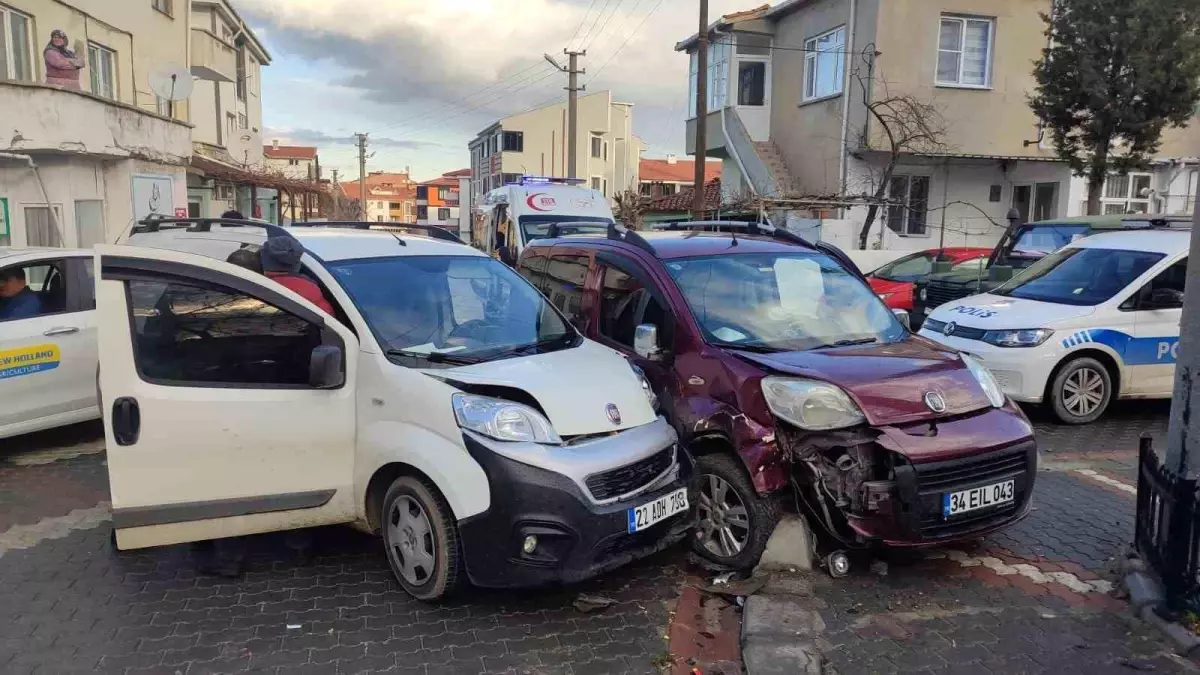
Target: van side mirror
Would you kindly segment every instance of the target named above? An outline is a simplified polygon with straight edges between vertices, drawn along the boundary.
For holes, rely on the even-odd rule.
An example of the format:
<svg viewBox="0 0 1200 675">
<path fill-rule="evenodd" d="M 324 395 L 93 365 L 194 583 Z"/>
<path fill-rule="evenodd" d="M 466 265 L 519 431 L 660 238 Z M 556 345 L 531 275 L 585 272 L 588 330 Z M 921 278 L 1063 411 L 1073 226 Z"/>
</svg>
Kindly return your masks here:
<svg viewBox="0 0 1200 675">
<path fill-rule="evenodd" d="M 634 344 L 634 350 L 640 357 L 651 360 L 656 360 L 661 357 L 662 350 L 659 345 L 658 332 L 657 326 L 652 324 L 642 324 L 635 327 Z"/>
<path fill-rule="evenodd" d="M 911 323 L 909 311 L 902 309 L 893 309 L 892 311 L 898 321 L 907 329 L 911 330 Z"/>
<path fill-rule="evenodd" d="M 330 345 L 322 345 L 314 348 L 310 357 L 309 382 L 310 386 L 317 389 L 333 389 L 342 386 L 345 381 L 345 374 L 342 369 L 343 353 L 341 347 Z"/>
<path fill-rule="evenodd" d="M 995 282 L 1005 282 L 1009 280 L 1013 277 L 1013 267 L 1006 265 L 993 265 L 989 270 L 989 280 Z"/>
<path fill-rule="evenodd" d="M 1182 308 L 1184 299 L 1184 293 L 1176 289 L 1168 288 L 1159 288 L 1153 290 L 1149 299 L 1147 309 L 1173 309 Z"/>
</svg>

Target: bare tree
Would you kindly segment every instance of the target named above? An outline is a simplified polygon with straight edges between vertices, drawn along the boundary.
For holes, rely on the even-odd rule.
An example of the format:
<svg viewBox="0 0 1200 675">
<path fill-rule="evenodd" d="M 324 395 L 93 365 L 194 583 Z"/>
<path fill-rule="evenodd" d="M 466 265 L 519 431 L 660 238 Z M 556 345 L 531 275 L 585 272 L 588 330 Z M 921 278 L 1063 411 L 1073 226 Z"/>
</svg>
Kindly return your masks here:
<svg viewBox="0 0 1200 675">
<path fill-rule="evenodd" d="M 638 192 L 632 189 L 628 189 L 614 195 L 615 211 L 616 220 L 630 229 L 638 230 L 642 229 L 642 215 L 645 210 L 647 200 L 643 199 Z"/>
<path fill-rule="evenodd" d="M 939 154 L 948 149 L 945 139 L 948 125 L 937 106 L 910 94 L 892 95 L 881 78 L 876 83 L 883 95 L 877 99 L 872 97 L 872 75 L 863 76 L 856 71 L 869 119 L 875 122 L 878 128 L 877 136 L 884 146 L 880 149 L 887 154 L 883 172 L 877 176 L 877 182 L 869 191 L 872 197 L 868 201 L 867 214 L 859 235 L 859 248 L 866 249 L 870 231 L 877 217 L 881 205 L 887 203 L 891 180 L 902 157 L 908 154 Z M 863 58 L 866 63 L 868 74 L 872 72 L 873 53 L 864 53 Z M 859 145 L 864 148 L 871 147 L 871 137 L 862 137 Z"/>
</svg>

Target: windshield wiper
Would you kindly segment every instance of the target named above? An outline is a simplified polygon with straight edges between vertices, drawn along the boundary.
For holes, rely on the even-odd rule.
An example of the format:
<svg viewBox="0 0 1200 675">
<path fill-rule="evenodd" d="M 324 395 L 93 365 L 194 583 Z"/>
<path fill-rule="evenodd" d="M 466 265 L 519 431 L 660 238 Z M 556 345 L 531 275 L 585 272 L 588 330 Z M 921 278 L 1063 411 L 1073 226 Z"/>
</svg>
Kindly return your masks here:
<svg viewBox="0 0 1200 675">
<path fill-rule="evenodd" d="M 841 347 L 860 345 L 871 344 L 879 341 L 878 339 L 873 337 L 867 337 L 869 338 L 838 340 L 832 343 L 819 345 L 809 349 L 819 349 Z"/>
<path fill-rule="evenodd" d="M 466 365 L 480 363 L 480 358 L 458 355 L 452 353 L 438 352 L 431 352 L 425 353 L 399 349 L 387 349 L 384 354 L 390 357 L 395 356 L 402 357 L 424 359 L 432 363 L 446 363 L 462 365 Z"/>
<path fill-rule="evenodd" d="M 756 353 L 761 353 L 766 354 L 783 352 L 792 350 L 786 348 L 774 347 L 768 345 L 752 343 L 742 344 L 723 342 L 719 342 L 715 345 L 726 348 L 734 349 Z"/>
<path fill-rule="evenodd" d="M 572 333 L 566 333 L 552 337 L 544 339 L 537 342 L 508 348 L 487 356 L 484 360 L 488 361 L 531 353 L 535 353 L 539 350 L 562 344 L 564 348 L 572 345 L 575 341 L 576 335 Z"/>
</svg>

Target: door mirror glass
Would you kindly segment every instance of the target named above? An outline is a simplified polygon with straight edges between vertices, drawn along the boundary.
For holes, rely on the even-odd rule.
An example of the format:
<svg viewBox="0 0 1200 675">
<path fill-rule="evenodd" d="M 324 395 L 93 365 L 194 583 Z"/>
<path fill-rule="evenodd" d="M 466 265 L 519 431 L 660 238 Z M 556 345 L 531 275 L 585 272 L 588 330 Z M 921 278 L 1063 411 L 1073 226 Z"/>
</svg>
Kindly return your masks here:
<svg viewBox="0 0 1200 675">
<path fill-rule="evenodd" d="M 652 324 L 640 324 L 635 328 L 634 343 L 634 351 L 641 357 L 647 359 L 657 359 L 661 352 L 658 339 L 658 327 Z"/>
<path fill-rule="evenodd" d="M 1150 296 L 1147 308 L 1159 310 L 1164 309 L 1177 309 L 1183 306 L 1184 293 L 1180 291 L 1172 288 L 1159 288 L 1153 290 Z"/>
<path fill-rule="evenodd" d="M 905 326 L 906 329 L 911 329 L 910 316 L 908 311 L 903 309 L 892 309 L 893 313 L 901 324 Z"/>
<path fill-rule="evenodd" d="M 342 349 L 332 345 L 322 345 L 314 348 L 310 356 L 309 384 L 315 389 L 331 389 L 343 386 L 345 379 L 345 375 L 342 368 Z"/>
</svg>

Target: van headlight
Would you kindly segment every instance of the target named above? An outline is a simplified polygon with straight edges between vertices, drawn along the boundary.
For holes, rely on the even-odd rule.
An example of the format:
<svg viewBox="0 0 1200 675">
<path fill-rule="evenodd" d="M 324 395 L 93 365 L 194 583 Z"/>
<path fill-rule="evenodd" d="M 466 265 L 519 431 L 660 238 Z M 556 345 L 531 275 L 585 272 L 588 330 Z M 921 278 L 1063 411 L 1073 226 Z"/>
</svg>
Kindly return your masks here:
<svg viewBox="0 0 1200 675">
<path fill-rule="evenodd" d="M 660 407 L 659 400 L 652 387 L 645 375 L 643 370 L 637 366 L 631 363 L 630 366 L 637 377 L 648 402 L 653 410 L 657 413 Z"/>
<path fill-rule="evenodd" d="M 961 358 L 968 369 L 975 378 L 983 390 L 989 401 L 993 406 L 998 408 L 1003 406 L 1005 402 L 1005 396 L 997 381 L 987 368 L 975 358 L 964 353 L 960 353 Z"/>
<path fill-rule="evenodd" d="M 561 445 L 562 441 L 547 418 L 531 407 L 510 401 L 469 394 L 456 393 L 452 397 L 453 408 L 459 426 L 497 440 L 517 442 L 530 442 L 553 445 Z"/>
<path fill-rule="evenodd" d="M 767 404 L 774 415 L 802 429 L 815 431 L 837 429 L 854 426 L 865 421 L 863 413 L 844 391 L 838 387 L 824 382 L 785 377 L 770 376 L 763 378 L 761 386 Z"/>
<path fill-rule="evenodd" d="M 1043 328 L 1037 329 L 1017 329 L 986 331 L 981 339 L 985 342 L 1000 347 L 1036 347 L 1044 343 L 1055 331 Z"/>
</svg>

